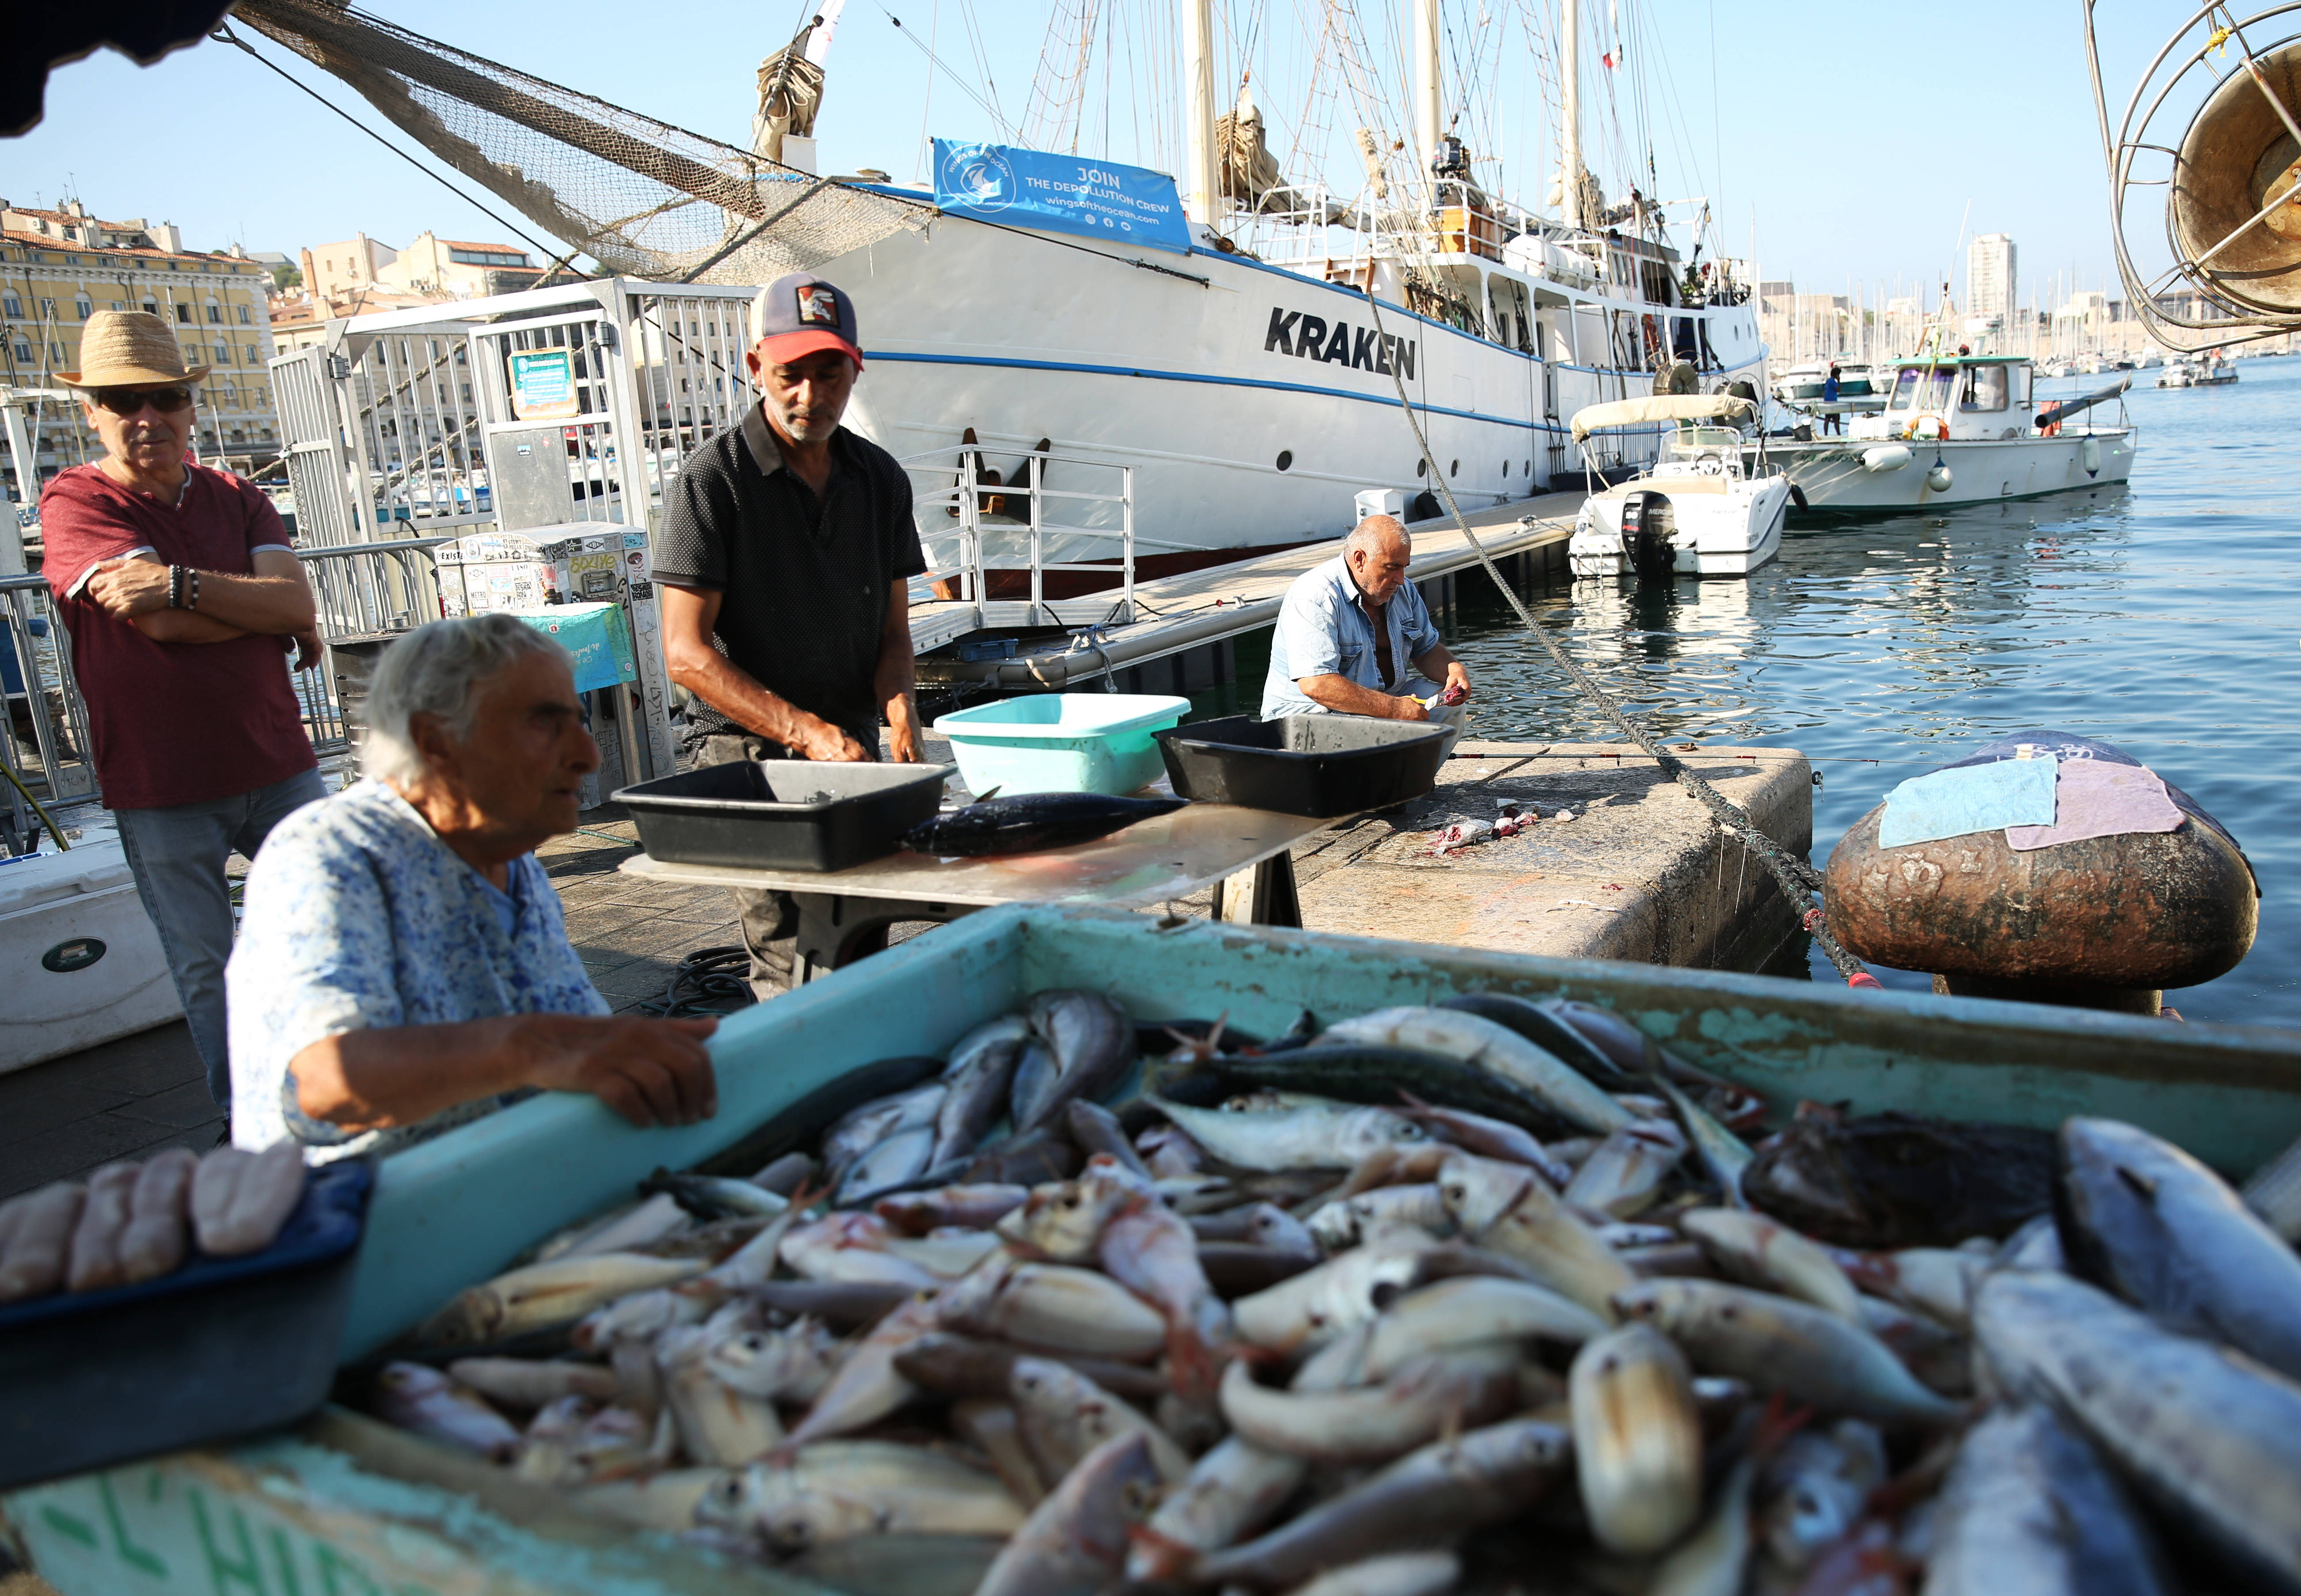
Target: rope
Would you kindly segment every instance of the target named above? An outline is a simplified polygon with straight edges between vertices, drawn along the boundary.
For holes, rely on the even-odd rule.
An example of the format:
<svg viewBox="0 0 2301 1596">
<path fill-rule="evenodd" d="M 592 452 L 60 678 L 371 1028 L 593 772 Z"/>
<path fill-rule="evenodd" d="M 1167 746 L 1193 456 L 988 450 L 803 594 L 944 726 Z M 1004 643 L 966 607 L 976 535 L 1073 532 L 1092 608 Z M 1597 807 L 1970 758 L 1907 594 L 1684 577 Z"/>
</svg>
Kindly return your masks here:
<svg viewBox="0 0 2301 1596">
<path fill-rule="evenodd" d="M 1661 770 L 1707 807 L 1718 825 L 1761 859 L 1792 903 L 1801 902 L 1822 888 L 1821 879 L 1807 862 L 1786 851 L 1758 829 L 1750 819 L 1631 719 L 1530 612 L 1502 574 L 1469 526 L 1428 444 L 1394 363 L 1392 373 L 1402 407 L 1429 472 L 1456 525 L 1523 627 L 1533 635 L 1572 682 L 1626 738 L 1655 760 Z M 1864 973 L 1862 965 L 1818 924 L 1810 924 L 1809 932 L 1840 973 L 1849 979 Z M 1370 283 L 1365 295 L 1377 339 L 1384 337 L 1378 304 Z"/>
<path fill-rule="evenodd" d="M 69 851 L 71 845 L 55 821 L 6 762 L 0 760 L 0 775 L 4 775 L 51 834 L 60 851 Z"/>
</svg>

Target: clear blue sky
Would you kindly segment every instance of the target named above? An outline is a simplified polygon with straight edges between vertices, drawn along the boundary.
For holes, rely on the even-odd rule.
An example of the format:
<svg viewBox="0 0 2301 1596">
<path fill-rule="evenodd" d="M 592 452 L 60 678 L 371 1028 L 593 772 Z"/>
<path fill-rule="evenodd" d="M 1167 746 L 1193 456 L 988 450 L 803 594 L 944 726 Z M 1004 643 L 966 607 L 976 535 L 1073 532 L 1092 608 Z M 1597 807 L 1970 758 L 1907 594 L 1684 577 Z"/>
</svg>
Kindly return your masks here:
<svg viewBox="0 0 2301 1596">
<path fill-rule="evenodd" d="M 2015 235 L 2024 299 L 2058 272 L 2104 287 L 2111 272 L 2105 188 L 2075 0 L 1945 0 L 1929 8 L 1703 0 L 1621 0 L 1633 70 L 1641 65 L 1662 196 L 1709 194 L 1730 251 L 1747 251 L 1753 221 L 1763 273 L 1817 292 L 1936 280 L 1955 260 L 1960 227 Z M 98 213 L 175 220 L 194 247 L 295 250 L 363 230 L 397 247 L 427 228 L 443 236 L 496 240 L 507 230 L 229 46 L 206 42 L 144 70 L 107 51 L 53 75 L 44 124 L 0 146 L 0 195 L 20 204 L 75 191 Z M 812 8 L 688 0 L 637 8 L 595 0 L 369 0 L 373 9 L 411 29 L 736 145 L 748 143 L 754 67 Z M 905 180 L 922 173 L 921 136 L 998 138 L 990 99 L 1009 127 L 1022 125 L 1052 11 L 1075 12 L 1078 0 L 850 0 L 836 41 L 820 135 L 827 171 L 875 165 Z M 1103 0 L 1107 46 L 1092 66 L 1080 152 L 1172 165 L 1173 0 Z M 1447 0 L 1450 59 L 1484 50 L 1482 75 L 1502 89 L 1473 132 L 1477 153 L 1502 156 L 1505 190 L 1539 205 L 1554 157 L 1546 118 L 1509 107 L 1541 103 L 1542 73 L 1526 20 L 1548 14 L 1554 0 Z M 1282 157 L 1304 121 L 1309 55 L 1293 0 L 1216 0 L 1225 99 L 1242 60 L 1251 67 Z M 2113 104 L 2176 20 L 2169 8 L 2105 0 L 2100 9 Z M 1602 169 L 1637 141 L 1628 100 L 1611 110 L 1603 69 L 1592 66 L 1591 148 Z M 244 29 L 272 57 L 377 129 L 389 126 L 346 87 Z M 1397 81 L 1390 5 L 1361 0 L 1374 75 Z M 1328 150 L 1346 150 L 1353 115 L 1345 102 L 1329 114 Z M 1609 32 L 1607 0 L 1584 0 L 1594 34 Z M 931 74 L 920 45 L 932 34 L 943 69 Z M 1627 187 L 1617 171 L 1600 170 L 1611 196 Z"/>
</svg>

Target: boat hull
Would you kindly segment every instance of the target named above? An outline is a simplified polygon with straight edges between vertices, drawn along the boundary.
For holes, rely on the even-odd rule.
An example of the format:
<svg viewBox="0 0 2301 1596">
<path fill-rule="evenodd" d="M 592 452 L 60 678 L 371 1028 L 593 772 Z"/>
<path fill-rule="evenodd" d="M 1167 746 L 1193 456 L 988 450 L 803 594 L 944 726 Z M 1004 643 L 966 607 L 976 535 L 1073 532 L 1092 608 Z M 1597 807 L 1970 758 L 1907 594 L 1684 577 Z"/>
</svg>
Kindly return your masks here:
<svg viewBox="0 0 2301 1596">
<path fill-rule="evenodd" d="M 1695 492 L 1672 495 L 1668 477 L 1644 477 L 1625 486 L 1628 490 L 1657 492 L 1670 499 L 1674 522 L 1672 573 L 1704 576 L 1745 576 L 1778 556 L 1789 499 L 1787 479 L 1776 475 L 1753 482 L 1736 482 L 1725 493 Z M 1634 573 L 1634 566 L 1619 531 L 1622 492 L 1592 497 L 1582 508 L 1569 548 L 1569 569 L 1577 577 L 1615 577 Z"/>
<path fill-rule="evenodd" d="M 2132 429 L 2064 432 L 2055 437 L 1913 443 L 1895 448 L 1871 439 L 1767 445 L 1766 459 L 1788 474 L 1804 499 L 1793 514 L 1806 516 L 1893 514 L 1991 503 L 2124 482 L 2131 472 L 2138 436 Z M 1949 468 L 1953 480 L 1946 489 L 1936 489 L 1929 479 L 1937 462 Z M 1865 460 L 1883 455 L 1906 456 L 1872 471 Z M 2086 445 L 2095 443 L 2098 465 L 2088 471 Z"/>
<path fill-rule="evenodd" d="M 1138 559 L 1209 549 L 1263 550 L 1339 536 L 1353 526 L 1360 490 L 1435 491 L 1397 397 L 1402 380 L 1435 457 L 1466 510 L 1518 499 L 1577 469 L 1562 418 L 1587 405 L 1651 390 L 1651 373 L 1544 360 L 1385 304 L 1378 334 L 1362 293 L 1230 254 L 1106 249 L 946 216 L 820 267 L 855 298 L 867 363 L 849 412 L 849 424 L 902 459 L 942 454 L 913 468 L 922 495 L 950 486 L 962 432 L 974 429 L 986 468 L 1010 476 L 1042 438 L 1061 459 L 1046 472 L 1050 492 L 1116 494 L 1116 472 L 1074 460 L 1134 467 L 1132 514 Z M 1762 378 L 1763 353 L 1748 305 L 1700 313 L 1725 369 L 1704 375 L 1705 385 Z M 1046 559 L 1115 558 L 1121 505 L 1050 497 L 1045 519 L 1112 535 L 1050 542 Z M 933 563 L 944 565 L 958 528 L 944 510 L 923 506 L 919 517 Z M 1302 334 L 1315 322 L 1330 353 L 1337 326 L 1351 330 L 1346 354 L 1314 355 Z M 1651 460 L 1660 430 L 1625 444 L 1627 464 Z"/>
</svg>

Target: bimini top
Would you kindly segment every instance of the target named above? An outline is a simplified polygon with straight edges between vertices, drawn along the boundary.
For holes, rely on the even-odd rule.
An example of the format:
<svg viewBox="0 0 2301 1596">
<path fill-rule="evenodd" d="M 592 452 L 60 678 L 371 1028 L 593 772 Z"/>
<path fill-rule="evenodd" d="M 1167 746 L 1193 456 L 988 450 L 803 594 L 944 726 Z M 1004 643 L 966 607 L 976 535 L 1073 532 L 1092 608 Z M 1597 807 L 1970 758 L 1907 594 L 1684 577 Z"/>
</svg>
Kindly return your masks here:
<svg viewBox="0 0 2301 1596">
<path fill-rule="evenodd" d="M 1659 422 L 1721 420 L 1737 423 L 1754 416 L 1757 408 L 1752 401 L 1730 394 L 1653 396 L 1608 402 L 1583 408 L 1571 418 L 1571 431 L 1576 443 L 1583 442 L 1594 431 Z"/>
</svg>

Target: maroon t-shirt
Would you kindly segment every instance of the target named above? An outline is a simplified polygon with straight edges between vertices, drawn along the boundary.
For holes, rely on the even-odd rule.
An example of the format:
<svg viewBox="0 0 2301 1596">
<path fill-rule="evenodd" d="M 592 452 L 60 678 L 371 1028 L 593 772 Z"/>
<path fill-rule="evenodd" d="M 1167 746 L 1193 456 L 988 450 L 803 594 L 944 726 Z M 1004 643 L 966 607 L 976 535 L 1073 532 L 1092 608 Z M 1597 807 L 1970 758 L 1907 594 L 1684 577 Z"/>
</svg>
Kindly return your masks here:
<svg viewBox="0 0 2301 1596">
<path fill-rule="evenodd" d="M 71 642 L 72 669 L 88 711 L 96 768 L 108 808 L 158 808 L 236 796 L 282 781 L 315 765 L 280 637 L 256 634 L 218 643 L 162 643 L 146 638 L 131 623 L 111 616 L 85 592 L 85 581 L 102 562 L 148 549 L 159 562 L 224 573 L 252 574 L 256 549 L 291 547 L 281 517 L 255 487 L 232 474 L 187 463 L 190 483 L 180 506 L 120 486 L 93 464 L 68 469 L 51 480 L 39 499 L 44 572 Z"/>
</svg>

